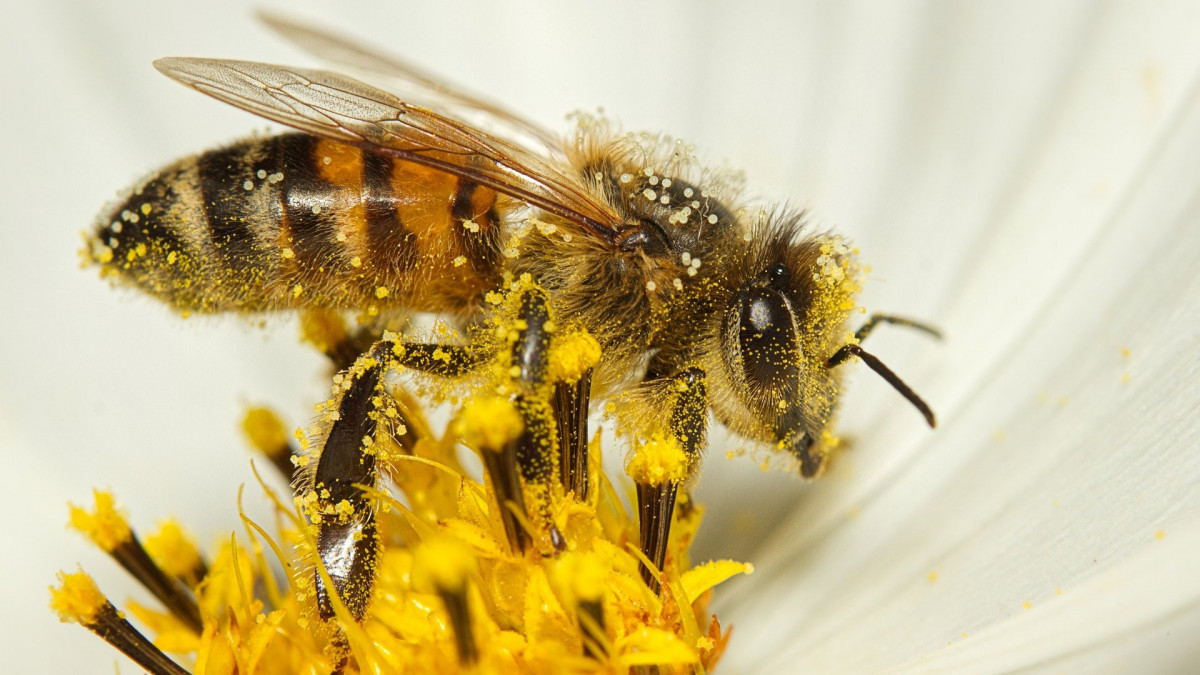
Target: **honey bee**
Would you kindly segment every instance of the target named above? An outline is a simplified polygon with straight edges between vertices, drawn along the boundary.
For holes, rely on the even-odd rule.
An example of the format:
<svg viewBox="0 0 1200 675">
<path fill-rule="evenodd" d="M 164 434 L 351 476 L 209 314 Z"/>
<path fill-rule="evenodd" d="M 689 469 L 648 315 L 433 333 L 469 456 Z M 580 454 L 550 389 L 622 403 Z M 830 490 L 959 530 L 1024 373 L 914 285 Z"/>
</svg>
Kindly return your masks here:
<svg viewBox="0 0 1200 675">
<path fill-rule="evenodd" d="M 407 368 L 454 380 L 499 372 L 497 392 L 518 403 L 523 430 L 481 454 L 506 511 L 508 540 L 514 553 L 556 547 L 554 527 L 537 518 L 530 491 L 584 500 L 588 495 L 588 416 L 594 400 L 633 401 L 635 435 L 646 441 L 657 434 L 686 459 L 666 481 L 637 477 L 642 549 L 649 563 L 661 568 L 678 488 L 694 476 L 706 445 L 709 412 L 736 435 L 794 457 L 805 478 L 820 474 L 831 455 L 830 427 L 840 391 L 839 364 L 857 356 L 917 407 L 932 427 L 935 415 L 919 397 L 858 343 L 881 322 L 934 330 L 906 319 L 875 314 L 854 334 L 847 329 L 858 287 L 854 252 L 840 237 L 807 227 L 803 212 L 746 204 L 734 177 L 701 167 L 686 144 L 661 136 L 628 134 L 596 116 L 580 115 L 573 133 L 563 140 L 510 112 L 444 85 L 409 65 L 314 29 L 271 17 L 267 23 L 298 44 L 400 84 L 445 107 L 444 113 L 410 103 L 387 91 L 333 72 L 227 60 L 170 57 L 154 63 L 161 72 L 203 93 L 297 131 L 249 139 L 177 161 L 142 182 L 99 220 L 86 253 L 106 274 L 144 290 L 184 314 L 299 311 L 310 317 L 352 316 L 357 328 L 322 345 L 341 371 L 325 427 L 313 440 L 312 462 L 296 484 L 316 502 L 317 552 L 337 591 L 357 619 L 367 607 L 377 546 L 369 491 L 383 468 L 371 440 L 403 427 L 403 415 L 381 402 L 389 372 Z M 465 339 L 434 344 L 385 330 L 415 312 L 434 313 L 466 328 Z M 322 616 L 332 617 L 327 587 L 317 578 Z M 573 350 L 575 369 L 555 365 L 559 348 Z M 453 113 L 486 120 L 495 132 L 461 121 Z M 398 439 L 411 452 L 412 431 Z"/>
</svg>

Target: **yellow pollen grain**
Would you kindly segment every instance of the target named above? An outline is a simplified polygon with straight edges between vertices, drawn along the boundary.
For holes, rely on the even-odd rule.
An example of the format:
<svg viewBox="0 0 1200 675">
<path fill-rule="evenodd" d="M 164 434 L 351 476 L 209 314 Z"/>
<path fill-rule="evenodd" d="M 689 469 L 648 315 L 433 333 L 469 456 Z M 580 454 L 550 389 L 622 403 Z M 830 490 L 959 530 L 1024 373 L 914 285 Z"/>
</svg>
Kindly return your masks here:
<svg viewBox="0 0 1200 675">
<path fill-rule="evenodd" d="M 524 421 L 513 403 L 507 398 L 491 396 L 476 399 L 465 407 L 456 425 L 456 431 L 468 445 L 478 448 L 485 448 L 499 450 L 519 436 L 524 429 Z"/>
<path fill-rule="evenodd" d="M 938 577 L 938 573 L 935 571 L 930 571 L 927 575 L 927 580 L 929 583 L 933 583 L 937 581 Z"/>
<path fill-rule="evenodd" d="M 457 540 L 446 537 L 433 537 L 423 541 L 414 553 L 412 567 L 412 579 L 414 588 L 425 592 L 452 593 L 462 592 L 471 576 L 475 574 L 477 566 L 477 560 L 471 549 Z"/>
<path fill-rule="evenodd" d="M 269 409 L 261 407 L 256 407 L 248 409 L 242 421 L 242 429 L 254 448 L 268 456 L 275 456 L 287 450 L 288 439 L 285 427 L 277 415 Z"/>
<path fill-rule="evenodd" d="M 388 297 L 389 291 L 386 286 L 380 286 L 375 289 L 375 294 L 377 298 L 382 299 Z"/>
<path fill-rule="evenodd" d="M 194 542 L 184 531 L 176 520 L 167 520 L 162 523 L 157 531 L 146 538 L 144 547 L 153 560 L 169 575 L 180 578 L 185 577 L 201 567 L 202 563 L 200 554 Z"/>
<path fill-rule="evenodd" d="M 586 331 L 581 330 L 564 335 L 553 342 L 549 356 L 549 375 L 552 380 L 570 383 L 576 382 L 601 359 L 601 349 L 597 340 Z"/>
<path fill-rule="evenodd" d="M 292 290 L 293 297 L 298 298 L 303 292 L 303 286 L 300 284 L 295 284 Z"/>
<path fill-rule="evenodd" d="M 281 256 L 285 259 L 291 259 L 295 257 L 295 254 L 292 248 L 288 247 L 281 248 Z"/>
<path fill-rule="evenodd" d="M 362 263 L 360 256 L 355 256 L 350 259 L 351 266 L 356 268 L 361 267 Z"/>
<path fill-rule="evenodd" d="M 179 254 L 175 251 L 170 251 L 168 254 L 166 259 L 168 264 L 175 264 Z"/>
<path fill-rule="evenodd" d="M 572 553 L 567 553 L 559 558 L 552 571 L 552 579 L 556 587 L 564 591 L 564 595 L 574 602 L 600 602 L 605 594 L 608 569 L 597 556 Z"/>
<path fill-rule="evenodd" d="M 1165 534 L 1164 530 L 1160 529 L 1154 533 L 1155 540 L 1161 540 L 1165 538 Z"/>
<path fill-rule="evenodd" d="M 147 203 L 143 203 L 140 208 L 141 212 L 145 215 L 149 215 L 152 209 L 151 204 Z"/>
<path fill-rule="evenodd" d="M 638 448 L 626 468 L 626 472 L 635 482 L 646 485 L 660 485 L 667 482 L 677 482 L 686 478 L 690 463 L 686 454 L 674 439 L 660 435 L 656 435 Z"/>
<path fill-rule="evenodd" d="M 454 267 L 460 267 L 466 264 L 466 259 L 463 255 L 459 255 L 452 260 Z"/>
<path fill-rule="evenodd" d="M 87 626 L 94 625 L 98 614 L 108 602 L 89 575 L 81 571 L 73 574 L 59 573 L 60 587 L 51 587 L 51 607 L 63 622 L 76 622 Z"/>
<path fill-rule="evenodd" d="M 114 496 L 109 491 L 93 490 L 95 510 L 90 512 L 78 506 L 70 505 L 70 526 L 86 536 L 101 549 L 108 552 L 129 541 L 132 535 L 127 519 L 116 509 Z"/>
<path fill-rule="evenodd" d="M 1024 609 L 1028 610 L 1032 609 L 1032 602 L 1028 601 L 1025 601 L 1025 602 L 1021 604 Z"/>
</svg>

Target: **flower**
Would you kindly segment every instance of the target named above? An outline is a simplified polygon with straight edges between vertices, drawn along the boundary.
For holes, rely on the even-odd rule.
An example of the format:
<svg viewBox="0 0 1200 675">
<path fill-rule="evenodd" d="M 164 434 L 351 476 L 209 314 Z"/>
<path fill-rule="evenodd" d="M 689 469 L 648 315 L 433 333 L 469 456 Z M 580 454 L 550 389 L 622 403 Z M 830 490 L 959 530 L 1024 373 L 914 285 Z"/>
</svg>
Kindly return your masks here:
<svg viewBox="0 0 1200 675">
<path fill-rule="evenodd" d="M 378 523 L 379 556 L 365 582 L 372 601 L 364 619 L 355 613 L 356 589 L 347 584 L 327 617 L 321 608 L 318 589 L 331 587 L 331 570 L 314 554 L 322 515 L 315 493 L 301 489 L 294 508 L 263 482 L 262 487 L 277 507 L 274 534 L 242 514 L 246 534 L 221 545 L 211 563 L 174 521 L 168 521 L 143 545 L 109 492 L 96 491 L 94 509 L 71 506 L 71 525 L 112 557 L 157 598 L 155 606 L 131 603 L 129 610 L 151 635 L 138 630 L 111 604 L 85 572 L 61 573 L 50 604 L 63 620 L 89 628 L 152 673 L 187 673 L 167 652 L 185 656 L 200 673 L 393 672 L 623 672 L 640 665 L 713 668 L 731 636 L 705 614 L 712 587 L 735 575 L 753 572 L 752 565 L 716 560 L 687 569 L 687 551 L 703 512 L 695 506 L 677 516 L 664 568 L 647 575 L 645 557 L 630 545 L 639 530 L 606 478 L 591 475 L 590 499 L 556 498 L 551 516 L 562 541 L 558 555 L 509 549 L 503 540 L 507 525 L 495 465 L 486 459 L 488 481 L 479 483 L 459 467 L 453 451 L 460 440 L 485 455 L 518 439 L 522 417 L 506 398 L 485 398 L 467 406 L 452 427 L 462 432 L 437 441 L 425 435 L 409 452 L 397 452 L 389 458 L 404 502 L 382 494 L 371 523 Z M 280 426 L 269 411 L 253 408 L 246 417 L 250 441 L 280 438 L 265 428 Z M 598 468 L 599 439 L 591 444 L 592 463 Z M 279 448 L 257 446 L 270 458 Z M 394 442 L 381 434 L 373 446 Z M 532 509 L 522 519 L 539 520 Z M 425 428 L 420 415 L 409 419 Z"/>
<path fill-rule="evenodd" d="M 824 480 L 802 488 L 794 478 L 711 456 L 700 497 L 709 507 L 704 553 L 737 551 L 760 568 L 749 585 L 725 589 L 731 605 L 718 611 L 739 627 L 722 667 L 751 673 L 777 662 L 838 669 L 944 665 L 996 671 L 1035 663 L 1085 670 L 1122 662 L 1162 671 L 1183 662 L 1195 630 L 1195 485 L 1197 300 L 1190 200 L 1197 176 L 1184 157 L 1196 145 L 1192 84 L 1198 71 L 1192 5 L 909 4 L 713 6 L 706 9 L 607 5 L 529 19 L 499 5 L 482 14 L 433 3 L 374 14 L 367 25 L 330 8 L 340 23 L 410 55 L 553 122 L 554 111 L 603 103 L 629 127 L 667 128 L 746 168 L 757 191 L 809 200 L 860 247 L 877 272 L 866 284 L 866 305 L 930 319 L 947 330 L 945 346 L 917 350 L 898 336 L 875 348 L 937 407 L 943 428 L 929 437 L 890 392 L 862 377 L 845 401 L 841 425 L 856 441 Z M 146 63 L 167 53 L 242 54 L 262 36 L 228 6 L 60 11 L 41 4 L 15 25 L 38 40 L 6 40 L 15 72 L 14 136 L 7 185 L 27 185 L 0 234 L 13 256 L 2 269 L 4 314 L 19 328 L 6 334 L 4 433 L 10 498 L 27 507 L 12 536 L 40 545 L 5 563 L 19 579 L 6 621 L 12 639 L 25 644 L 61 643 L 71 633 L 38 618 L 46 570 L 76 556 L 58 534 L 62 497 L 108 481 L 144 516 L 175 510 L 207 536 L 227 527 L 229 495 L 218 487 L 245 480 L 231 424 L 237 393 L 303 405 L 296 392 L 317 386 L 288 340 L 259 345 L 236 326 L 171 327 L 150 305 L 115 301 L 88 275 L 72 275 L 62 256 L 114 184 L 172 156 L 245 133 L 244 116 L 216 113 L 155 79 Z M 12 655 L 17 669 L 107 672 L 106 651 L 85 641 L 72 649 Z M 441 31 L 398 32 L 396 26 L 451 26 L 482 37 L 464 50 Z M 62 186 L 64 154 L 46 149 L 70 147 L 74 165 L 107 167 Z M 178 25 L 189 25 L 189 45 L 181 45 Z M 189 368 L 163 370 L 185 354 Z"/>
</svg>

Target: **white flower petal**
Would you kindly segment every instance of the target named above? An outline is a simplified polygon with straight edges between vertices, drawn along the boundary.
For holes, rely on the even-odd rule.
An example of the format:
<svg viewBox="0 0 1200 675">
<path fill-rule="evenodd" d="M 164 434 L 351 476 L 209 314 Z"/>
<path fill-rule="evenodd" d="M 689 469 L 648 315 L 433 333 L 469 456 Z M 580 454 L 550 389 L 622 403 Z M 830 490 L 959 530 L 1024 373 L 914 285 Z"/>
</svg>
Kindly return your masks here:
<svg viewBox="0 0 1200 675">
<path fill-rule="evenodd" d="M 729 658 L 751 673 L 779 668 L 853 672 L 938 663 L 921 659 L 953 643 L 946 653 L 970 653 L 973 635 L 988 635 L 1009 666 L 1033 666 L 1047 658 L 1046 646 L 1031 639 L 1044 624 L 1022 621 L 1044 605 L 1082 603 L 1060 613 L 1066 618 L 1086 616 L 1086 608 L 1112 602 L 1131 607 L 1123 623 L 1086 620 L 1073 625 L 1060 653 L 1097 644 L 1123 626 L 1134 629 L 1200 603 L 1195 581 L 1164 574 L 1150 583 L 1107 587 L 1097 578 L 1132 578 L 1138 559 L 1153 569 L 1157 531 L 1189 541 L 1199 517 L 1200 436 L 1194 414 L 1200 405 L 1200 272 L 1200 216 L 1194 198 L 1200 179 L 1200 103 L 1195 90 L 1200 54 L 1182 16 L 1150 16 L 1120 5 L 1099 18 L 1039 144 L 1009 183 L 1008 200 L 993 218 L 956 288 L 943 323 L 950 333 L 941 380 L 930 389 L 946 423 L 927 444 L 916 445 L 897 413 L 880 416 L 872 435 L 846 457 L 849 467 L 806 500 L 758 561 L 763 572 L 733 588 L 729 617 L 739 625 Z M 1176 548 L 1195 566 L 1198 553 L 1185 545 Z M 1005 666 L 971 662 L 977 670 L 1003 670 Z M 1144 73 L 1152 65 L 1156 74 L 1148 90 Z"/>
<path fill-rule="evenodd" d="M 602 103 L 631 128 L 661 128 L 697 142 L 705 155 L 746 167 L 755 193 L 807 202 L 858 242 L 878 272 L 867 289 L 868 306 L 942 321 L 951 339 L 940 348 L 881 334 L 877 351 L 937 407 L 946 426 L 931 436 L 895 395 L 860 367 L 842 425 L 859 440 L 829 478 L 802 492 L 798 479 L 712 458 L 705 479 L 710 548 L 741 558 L 755 539 L 732 530 L 748 510 L 777 537 L 748 584 L 725 590 L 738 628 L 722 670 L 787 671 L 805 665 L 986 670 L 1035 663 L 1051 668 L 1103 669 L 1114 656 L 1169 667 L 1181 643 L 1161 634 L 1196 635 L 1195 550 L 1196 348 L 1195 220 L 1182 215 L 1199 182 L 1186 150 L 1200 148 L 1189 117 L 1197 68 L 1193 3 L 743 3 L 724 6 L 623 2 L 562 10 L 502 5 L 466 10 L 452 2 L 346 8 L 308 1 L 306 7 L 365 34 L 560 128 L 558 112 Z M 5 556 L 4 579 L 18 579 L 2 625 L 14 644 L 70 643 L 71 649 L 23 651 L 5 663 L 21 671 L 110 672 L 114 654 L 40 610 L 54 567 L 68 566 L 84 547 L 62 530 L 62 499 L 83 500 L 91 484 L 113 486 L 143 526 L 172 511 L 210 535 L 228 528 L 236 482 L 248 479 L 235 425 L 239 396 L 283 402 L 297 416 L 323 387 L 318 366 L 285 335 L 267 345 L 235 324 L 181 327 L 152 302 L 119 297 L 72 265 L 77 233 L 119 186 L 159 162 L 262 125 L 157 78 L 147 63 L 169 53 L 200 53 L 287 62 L 300 59 L 255 27 L 240 3 L 204 5 L 47 3 L 15 8 L 3 28 L 14 93 L 4 185 L 10 186 L 1 314 L 18 328 L 6 334 L 0 424 L 6 455 L 3 493 L 23 506 L 7 540 L 32 542 L 21 559 Z M 86 565 L 122 594 L 121 574 L 89 550 Z M 770 512 L 798 503 L 793 525 L 778 527 Z M 440 28 L 450 26 L 479 39 L 450 40 Z"/>
</svg>

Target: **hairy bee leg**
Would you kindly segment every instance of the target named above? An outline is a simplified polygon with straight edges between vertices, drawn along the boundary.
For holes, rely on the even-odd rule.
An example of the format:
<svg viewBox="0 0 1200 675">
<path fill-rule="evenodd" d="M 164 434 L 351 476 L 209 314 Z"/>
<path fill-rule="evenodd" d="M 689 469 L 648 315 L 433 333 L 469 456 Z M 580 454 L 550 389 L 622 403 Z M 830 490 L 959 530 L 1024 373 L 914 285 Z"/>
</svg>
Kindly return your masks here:
<svg viewBox="0 0 1200 675">
<path fill-rule="evenodd" d="M 555 383 L 554 406 L 558 437 L 560 479 L 565 492 L 574 492 L 576 500 L 583 502 L 588 498 L 588 414 L 592 373 L 590 369 L 574 383 L 560 382 Z"/>
<path fill-rule="evenodd" d="M 474 368 L 479 362 L 472 351 L 462 346 L 412 342 L 390 343 L 380 343 L 390 349 L 390 357 L 401 365 L 426 373 L 447 377 L 454 377 L 464 374 Z M 398 420 L 410 431 L 399 436 L 397 440 L 402 449 L 409 454 L 413 453 L 420 436 L 414 431 L 415 427 L 405 415 L 403 410 L 397 410 Z"/>
<path fill-rule="evenodd" d="M 401 365 L 426 373 L 446 377 L 457 377 L 465 374 L 477 366 L 480 360 L 470 348 L 459 345 L 448 345 L 432 343 L 408 342 L 393 343 L 391 356 Z"/>
<path fill-rule="evenodd" d="M 556 457 L 554 451 L 558 438 L 555 425 L 552 397 L 547 387 L 551 333 L 548 300 L 544 292 L 537 290 L 522 291 L 518 305 L 516 338 L 512 345 L 512 371 L 517 390 L 515 402 L 524 424 L 524 429 L 514 443 L 517 465 L 526 484 L 537 497 L 540 521 L 546 524 L 552 545 L 556 550 L 565 542 L 548 515 L 551 482 L 555 476 Z M 529 505 L 525 504 L 524 511 L 530 513 Z M 523 499 L 513 503 L 524 504 Z"/>
<path fill-rule="evenodd" d="M 668 425 L 672 438 L 685 455 L 689 475 L 694 475 L 706 445 L 708 404 L 704 370 L 692 367 L 666 379 L 676 387 L 676 394 Z M 678 490 L 685 479 L 668 479 L 655 484 L 635 479 L 637 491 L 640 520 L 639 542 L 642 552 L 658 571 L 663 569 Z M 656 592 L 661 588 L 652 570 L 643 565 L 641 571 L 643 580 Z"/>
<path fill-rule="evenodd" d="M 928 324 L 903 317 L 885 314 L 872 314 L 868 319 L 855 333 L 855 339 L 860 342 L 866 339 L 878 325 L 885 323 L 892 325 L 902 326 L 915 329 L 937 339 L 943 338 L 940 330 Z"/>
<path fill-rule="evenodd" d="M 407 343 L 381 340 L 366 353 L 374 357 L 372 364 L 357 372 L 352 368 L 344 370 L 344 376 L 354 378 L 338 404 L 337 418 L 330 430 L 318 459 L 313 486 L 320 508 L 320 521 L 317 525 L 317 553 L 329 576 L 337 593 L 355 620 L 361 620 L 367 610 L 373 589 L 378 549 L 375 515 L 361 486 L 373 486 L 377 483 L 376 455 L 368 449 L 376 437 L 375 398 L 382 389 L 384 374 L 397 364 L 440 375 L 456 375 L 468 371 L 477 362 L 468 349 L 456 346 Z M 316 579 L 318 607 L 321 617 L 327 620 L 335 616 L 328 589 L 319 573 Z M 415 433 L 405 433 L 397 439 L 404 450 L 411 453 L 416 443 Z"/>
<path fill-rule="evenodd" d="M 317 530 L 317 554 L 333 585 L 332 591 L 339 596 L 355 620 L 361 620 L 365 614 L 373 588 L 379 544 L 375 535 L 375 515 L 362 486 L 376 485 L 376 456 L 365 447 L 367 440 L 375 438 L 377 424 L 371 413 L 376 409 L 372 401 L 380 387 L 386 364 L 379 362 L 356 375 L 339 402 L 338 416 L 330 430 L 319 457 L 312 490 L 318 495 L 319 515 L 313 515 Z M 326 621 L 336 615 L 323 576 L 318 573 L 315 579 L 319 614 Z"/>
</svg>

